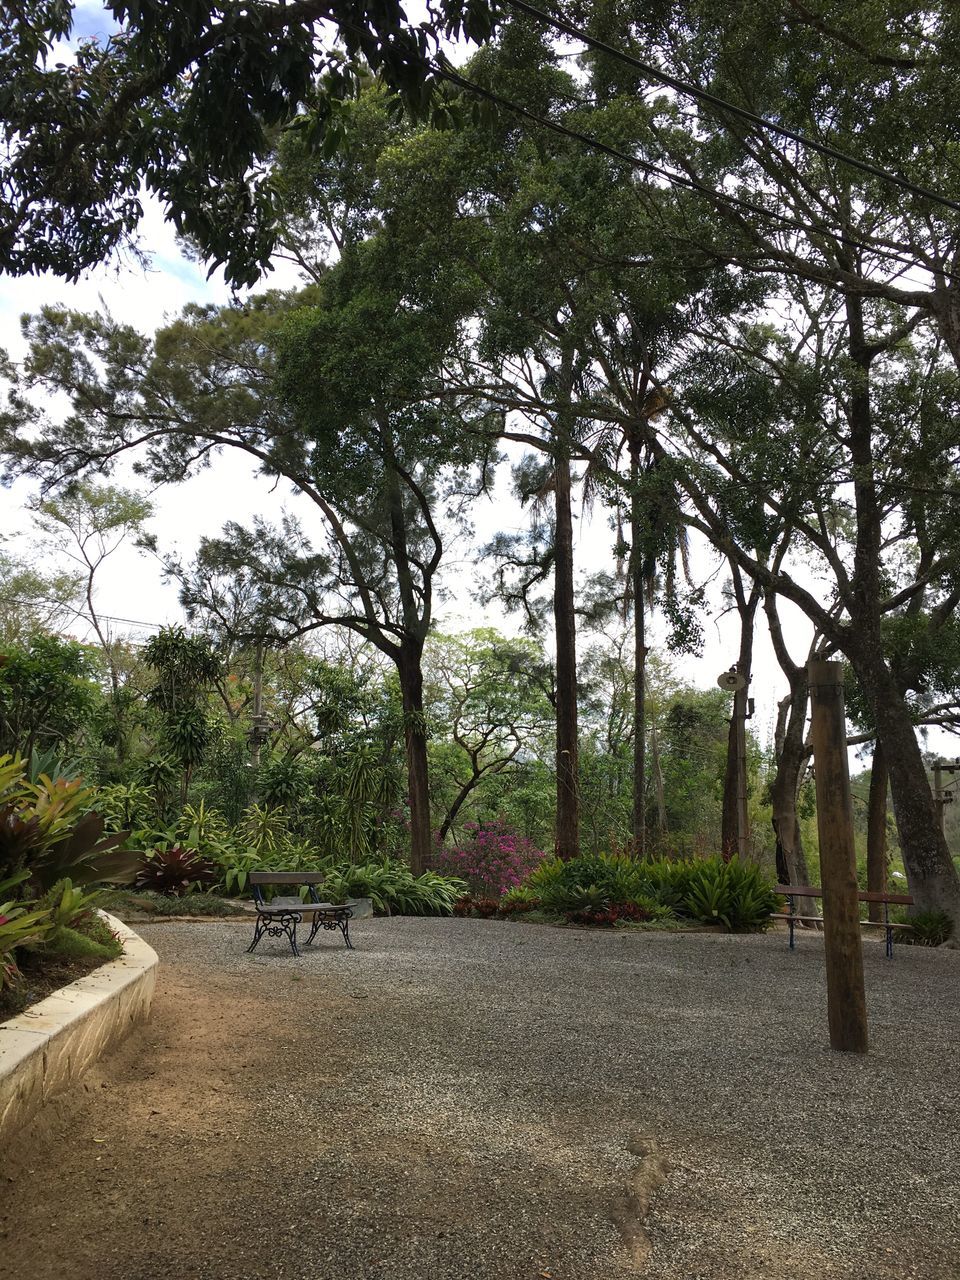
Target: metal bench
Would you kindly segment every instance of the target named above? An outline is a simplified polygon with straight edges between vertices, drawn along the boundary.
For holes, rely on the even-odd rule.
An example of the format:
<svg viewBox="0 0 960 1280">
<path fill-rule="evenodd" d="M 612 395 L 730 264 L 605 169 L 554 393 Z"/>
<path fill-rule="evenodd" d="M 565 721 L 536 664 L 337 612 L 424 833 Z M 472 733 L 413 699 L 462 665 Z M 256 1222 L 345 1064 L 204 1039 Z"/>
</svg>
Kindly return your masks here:
<svg viewBox="0 0 960 1280">
<path fill-rule="evenodd" d="M 859 891 L 858 901 L 883 905 L 883 921 L 861 920 L 861 927 L 884 928 L 887 958 L 893 958 L 893 937 L 895 931 L 909 930 L 910 925 L 892 921 L 889 917 L 889 905 L 913 905 L 913 898 L 909 895 Z M 775 913 L 772 918 L 787 921 L 789 929 L 789 950 L 795 950 L 795 928 L 797 924 L 823 924 L 822 916 L 799 915 L 795 899 L 802 898 L 817 899 L 822 898 L 822 889 L 814 886 L 796 886 L 777 884 L 773 890 L 788 899 L 789 913 Z"/>
<path fill-rule="evenodd" d="M 307 917 L 311 922 L 311 930 L 305 946 L 312 944 L 319 930 L 340 930 L 347 948 L 354 949 L 349 934 L 349 921 L 353 914 L 350 907 L 321 901 L 316 888 L 324 882 L 323 873 L 279 872 L 251 872 L 249 879 L 257 914 L 253 940 L 246 951 L 253 952 L 264 935 L 272 937 L 287 936 L 294 954 L 300 956 L 297 940 L 297 926 Z M 308 888 L 308 899 L 292 898 L 276 898 L 267 902 L 263 892 L 263 886 L 287 886 L 291 888 Z"/>
</svg>

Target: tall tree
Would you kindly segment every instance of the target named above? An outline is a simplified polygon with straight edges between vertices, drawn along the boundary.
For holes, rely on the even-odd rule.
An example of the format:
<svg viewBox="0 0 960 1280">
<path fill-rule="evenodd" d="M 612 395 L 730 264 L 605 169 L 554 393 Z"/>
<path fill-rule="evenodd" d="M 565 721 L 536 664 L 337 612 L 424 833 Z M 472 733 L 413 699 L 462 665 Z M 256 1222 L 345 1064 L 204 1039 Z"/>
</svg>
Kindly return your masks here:
<svg viewBox="0 0 960 1280">
<path fill-rule="evenodd" d="M 827 643 L 847 655 L 865 691 L 890 760 L 892 788 L 903 852 L 915 898 L 921 907 L 960 914 L 960 885 L 938 828 L 910 711 L 897 684 L 883 636 L 883 620 L 906 609 L 912 600 L 954 602 L 954 581 L 960 553 L 944 503 L 925 498 L 951 460 L 956 443 L 941 430 L 954 398 L 953 375 L 944 374 L 933 347 L 906 345 L 902 318 L 874 310 L 869 335 L 860 296 L 852 293 L 838 308 L 800 292 L 807 326 L 796 349 L 758 328 L 740 346 L 739 365 L 703 356 L 688 390 L 700 417 L 686 420 L 684 448 L 693 448 L 699 469 L 688 469 L 681 481 L 691 503 L 693 523 L 761 586 L 800 607 Z M 767 536 L 771 519 L 785 522 L 796 550 L 802 547 L 830 582 L 831 599 L 754 550 Z M 772 435 L 759 410 L 767 402 L 774 422 L 792 400 L 791 426 Z M 918 554 L 900 554 L 911 544 Z"/>
<path fill-rule="evenodd" d="M 439 791 L 442 781 L 446 802 L 438 828 L 438 840 L 443 841 L 466 805 L 473 802 L 489 782 L 497 778 L 504 786 L 512 771 L 517 775 L 525 757 L 535 753 L 553 715 L 544 678 L 546 660 L 538 645 L 530 639 L 508 639 L 487 627 L 459 636 L 434 636 L 428 646 L 425 661 L 431 723 L 436 724 L 433 775 Z"/>
<path fill-rule="evenodd" d="M 477 433 L 463 431 L 454 408 L 434 405 L 425 386 L 440 353 L 457 337 L 456 293 L 439 280 L 437 297 L 416 296 L 416 273 L 404 283 L 388 266 L 399 259 L 390 246 L 377 253 L 331 271 L 322 284 L 297 297 L 267 297 L 242 308 L 194 309 L 151 341 L 107 319 L 47 311 L 27 326 L 32 345 L 25 378 L 68 393 L 75 409 L 66 427 L 52 426 L 44 443 L 24 446 L 42 472 L 61 476 L 108 463 L 127 450 L 145 450 L 140 464 L 157 481 L 178 479 L 222 448 L 238 448 L 255 460 L 265 475 L 287 479 L 319 516 L 326 547 L 317 553 L 292 519 L 281 529 L 231 527 L 220 551 L 227 568 L 245 567 L 273 618 L 294 635 L 331 624 L 349 627 L 377 645 L 398 669 L 405 712 L 414 864 L 425 866 L 431 846 L 421 656 L 433 615 L 433 585 L 445 544 L 436 504 L 456 508 L 453 480 L 484 459 Z"/>
<path fill-rule="evenodd" d="M 39 498 L 28 505 L 34 513 L 35 522 L 53 546 L 76 565 L 83 578 L 84 615 L 97 637 L 105 658 L 115 701 L 119 699 L 121 674 L 110 629 L 101 617 L 95 601 L 97 581 L 105 561 L 116 553 L 124 543 L 141 535 L 145 521 L 154 513 L 151 502 L 138 492 L 114 486 L 84 482 L 74 485 L 61 494 Z"/>
<path fill-rule="evenodd" d="M 277 235 L 277 194 L 268 162 L 279 129 L 310 104 L 304 129 L 311 142 L 334 150 L 344 135 L 343 106 L 373 72 L 415 113 L 431 114 L 439 75 L 447 65 L 440 43 L 445 38 L 486 38 L 491 28 L 491 7 L 482 1 L 444 0 L 425 21 L 411 22 L 399 0 L 305 0 L 280 5 L 268 0 L 208 0 L 172 9 L 160 0 L 110 0 L 102 5 L 103 36 L 77 40 L 72 62 L 53 61 L 55 45 L 74 34 L 74 5 L 63 0 L 29 0 L 6 7 L 0 31 L 0 137 L 4 150 L 0 181 L 0 272 L 26 274 L 48 270 L 72 279 L 130 241 L 143 215 L 142 187 L 156 193 L 177 230 L 193 238 L 234 284 L 252 283 L 268 264 Z M 450 118 L 441 100 L 435 110 L 441 123 Z"/>
</svg>

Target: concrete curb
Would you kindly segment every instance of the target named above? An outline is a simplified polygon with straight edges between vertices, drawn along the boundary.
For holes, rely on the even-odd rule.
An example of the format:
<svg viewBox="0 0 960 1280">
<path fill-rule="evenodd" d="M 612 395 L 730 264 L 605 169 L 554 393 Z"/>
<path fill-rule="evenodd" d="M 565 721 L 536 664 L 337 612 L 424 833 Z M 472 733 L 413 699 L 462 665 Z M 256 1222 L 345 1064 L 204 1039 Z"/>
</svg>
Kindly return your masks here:
<svg viewBox="0 0 960 1280">
<path fill-rule="evenodd" d="M 0 1148 L 13 1132 L 27 1122 L 46 1101 L 82 1076 L 86 1070 L 149 1015 L 158 961 L 156 953 L 134 931 L 113 916 L 101 912 L 109 926 L 118 934 L 124 946 L 124 954 L 58 991 L 0 1026 Z"/>
</svg>

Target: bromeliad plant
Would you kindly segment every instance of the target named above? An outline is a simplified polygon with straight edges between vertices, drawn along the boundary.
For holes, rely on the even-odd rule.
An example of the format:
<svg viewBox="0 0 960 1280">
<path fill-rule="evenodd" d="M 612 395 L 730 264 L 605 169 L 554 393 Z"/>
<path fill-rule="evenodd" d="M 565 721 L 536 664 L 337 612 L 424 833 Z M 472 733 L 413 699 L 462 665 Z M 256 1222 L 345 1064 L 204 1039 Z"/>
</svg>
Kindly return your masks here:
<svg viewBox="0 0 960 1280">
<path fill-rule="evenodd" d="M 144 854 L 136 878 L 136 888 L 148 889 L 158 893 L 178 897 L 197 889 L 207 887 L 216 882 L 217 874 L 216 867 L 195 849 L 182 844 L 160 845 Z"/>
<path fill-rule="evenodd" d="M 26 945 L 41 943 L 51 935 L 55 926 L 51 910 L 28 901 L 19 901 L 14 898 L 4 901 L 8 893 L 24 884 L 29 878 L 29 872 L 22 872 L 0 883 L 0 993 L 20 981 L 20 973 L 15 956 L 15 949 Z"/>
<path fill-rule="evenodd" d="M 107 880 L 117 883 L 130 883 L 135 873 L 136 858 L 120 848 L 126 832 L 105 836 L 103 818 L 91 809 L 96 794 L 79 779 L 41 774 L 33 782 L 27 775 L 27 764 L 20 756 L 0 756 L 0 877 L 7 879 L 27 870 L 29 882 L 43 892 L 65 876 L 84 884 Z"/>
<path fill-rule="evenodd" d="M 710 859 L 694 865 L 684 900 L 685 913 L 702 922 L 720 924 L 730 932 L 757 931 L 767 928 L 780 900 L 757 867 L 734 856 L 728 863 L 718 859 Z"/>
</svg>

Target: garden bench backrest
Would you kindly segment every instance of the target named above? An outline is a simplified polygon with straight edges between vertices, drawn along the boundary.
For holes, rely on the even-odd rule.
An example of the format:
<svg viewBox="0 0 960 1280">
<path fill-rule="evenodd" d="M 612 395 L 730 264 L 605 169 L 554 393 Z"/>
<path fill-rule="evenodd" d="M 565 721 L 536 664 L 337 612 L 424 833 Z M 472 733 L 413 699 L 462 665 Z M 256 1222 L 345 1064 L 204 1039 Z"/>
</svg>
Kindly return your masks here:
<svg viewBox="0 0 960 1280">
<path fill-rule="evenodd" d="M 324 873 L 292 872 L 251 872 L 248 879 L 254 900 L 258 907 L 266 905 L 261 886 L 289 886 L 297 891 L 302 885 L 308 888 L 310 901 L 314 903 L 321 902 L 316 888 L 324 882 Z"/>
</svg>

